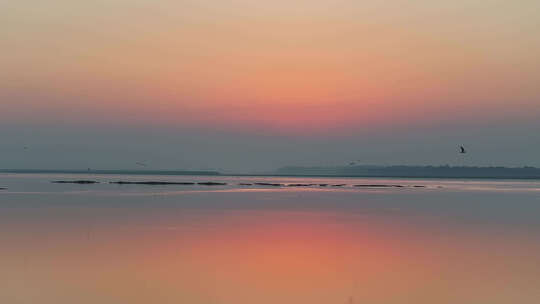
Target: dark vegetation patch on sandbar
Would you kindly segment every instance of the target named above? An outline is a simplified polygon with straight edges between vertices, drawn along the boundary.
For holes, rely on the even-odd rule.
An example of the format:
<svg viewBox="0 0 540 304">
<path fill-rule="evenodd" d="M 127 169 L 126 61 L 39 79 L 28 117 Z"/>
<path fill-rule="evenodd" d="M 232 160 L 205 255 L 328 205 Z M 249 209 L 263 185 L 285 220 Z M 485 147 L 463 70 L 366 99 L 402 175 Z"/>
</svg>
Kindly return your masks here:
<svg viewBox="0 0 540 304">
<path fill-rule="evenodd" d="M 253 184 L 256 184 L 254 185 L 267 186 L 272 186 L 277 187 L 282 186 L 282 184 L 276 183 L 268 183 L 262 182 L 258 182 Z"/>
<path fill-rule="evenodd" d="M 118 184 L 122 185 L 127 184 L 146 185 L 193 185 L 196 183 L 192 182 L 172 182 L 154 181 L 115 181 L 109 183 L 114 184 Z"/>
<path fill-rule="evenodd" d="M 200 185 L 213 186 L 223 185 L 227 185 L 227 183 L 219 182 L 199 182 L 196 184 Z"/>
<path fill-rule="evenodd" d="M 60 180 L 56 181 L 52 181 L 52 183 L 60 183 L 65 184 L 63 183 L 76 184 L 95 184 L 99 183 L 98 181 L 88 180 L 71 180 L 73 181 L 65 180 Z"/>
<path fill-rule="evenodd" d="M 291 187 L 307 187 L 316 185 L 314 184 L 303 184 L 297 183 L 299 184 L 289 184 L 286 186 Z"/>
</svg>

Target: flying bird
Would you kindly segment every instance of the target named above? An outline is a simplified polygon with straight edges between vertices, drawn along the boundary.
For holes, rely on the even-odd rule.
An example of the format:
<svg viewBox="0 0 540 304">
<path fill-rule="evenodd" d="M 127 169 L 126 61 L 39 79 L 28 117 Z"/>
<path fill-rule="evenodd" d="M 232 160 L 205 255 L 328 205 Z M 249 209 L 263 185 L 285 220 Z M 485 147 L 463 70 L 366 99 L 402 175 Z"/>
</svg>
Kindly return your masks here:
<svg viewBox="0 0 540 304">
<path fill-rule="evenodd" d="M 460 152 L 461 154 L 465 154 L 466 152 L 465 148 L 462 146 L 460 146 Z"/>
<path fill-rule="evenodd" d="M 140 162 L 136 162 L 137 165 L 145 167 L 148 166 L 144 163 Z"/>
</svg>

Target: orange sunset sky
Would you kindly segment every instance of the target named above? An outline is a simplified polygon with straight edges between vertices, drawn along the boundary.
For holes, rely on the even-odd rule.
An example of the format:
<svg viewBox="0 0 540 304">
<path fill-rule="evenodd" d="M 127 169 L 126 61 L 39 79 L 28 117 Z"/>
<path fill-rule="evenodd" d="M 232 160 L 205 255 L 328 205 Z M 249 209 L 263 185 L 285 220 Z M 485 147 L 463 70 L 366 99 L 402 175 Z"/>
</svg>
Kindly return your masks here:
<svg viewBox="0 0 540 304">
<path fill-rule="evenodd" d="M 539 165 L 540 97 L 540 2 L 531 0 L 512 1 L 486 0 L 429 1 L 425 0 L 357 1 L 323 0 L 300 1 L 194 0 L 163 0 L 31 1 L 21 0 L 0 2 L 0 123 L 5 139 L 1 146 L 7 154 L 0 167 L 88 167 L 129 167 L 132 160 L 118 163 L 118 156 L 127 151 L 134 153 L 133 159 L 155 160 L 155 167 L 194 168 L 265 169 L 288 164 L 336 164 L 357 159 L 370 163 Z M 458 160 L 450 153 L 442 154 L 460 144 L 474 145 L 484 156 Z M 51 156 L 49 163 L 19 155 L 17 148 L 32 144 L 36 154 Z M 89 160 L 88 154 L 75 158 L 55 157 L 61 150 L 79 153 L 93 153 L 97 157 Z M 137 134 L 145 134 L 146 143 L 172 152 L 158 152 L 145 146 Z M 231 155 L 223 157 L 208 152 L 218 150 Z M 392 155 L 389 150 L 400 153 L 400 158 Z M 486 157 L 485 151 L 498 150 Z"/>
</svg>

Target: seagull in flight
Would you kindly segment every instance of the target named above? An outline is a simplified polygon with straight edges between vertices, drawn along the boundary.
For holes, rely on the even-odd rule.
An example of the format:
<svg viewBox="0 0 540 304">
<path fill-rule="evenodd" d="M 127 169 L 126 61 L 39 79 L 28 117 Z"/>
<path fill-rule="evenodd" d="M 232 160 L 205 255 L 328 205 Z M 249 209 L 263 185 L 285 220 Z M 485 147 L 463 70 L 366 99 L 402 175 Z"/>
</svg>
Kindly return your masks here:
<svg viewBox="0 0 540 304">
<path fill-rule="evenodd" d="M 147 165 L 145 163 L 139 162 L 134 163 L 140 166 L 146 167 Z"/>
<path fill-rule="evenodd" d="M 464 147 L 462 146 L 460 146 L 460 153 L 463 154 L 467 153 Z"/>
</svg>

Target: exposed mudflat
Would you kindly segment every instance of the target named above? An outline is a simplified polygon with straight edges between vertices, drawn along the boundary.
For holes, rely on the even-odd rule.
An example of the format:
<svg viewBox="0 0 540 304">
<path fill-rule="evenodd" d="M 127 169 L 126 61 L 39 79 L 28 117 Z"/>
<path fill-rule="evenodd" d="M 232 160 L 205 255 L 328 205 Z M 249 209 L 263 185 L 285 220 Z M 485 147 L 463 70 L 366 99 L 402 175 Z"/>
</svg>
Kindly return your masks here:
<svg viewBox="0 0 540 304">
<path fill-rule="evenodd" d="M 317 183 L 281 183 L 259 182 L 248 183 L 246 182 L 236 183 L 240 186 L 253 186 L 278 187 L 325 187 L 329 186 L 334 187 L 346 187 L 369 188 L 425 188 L 425 185 L 395 184 L 349 184 L 343 183 L 339 184 Z M 209 186 L 224 186 L 229 184 L 227 182 L 215 181 L 204 181 L 202 182 L 192 181 L 123 181 L 109 181 L 108 184 L 127 185 L 152 185 L 156 186 L 163 185 L 184 185 L 188 186 L 192 185 Z M 51 183 L 68 184 L 96 184 L 101 183 L 100 181 L 90 180 L 56 180 Z M 0 188 L 0 190 L 5 190 L 5 188 Z"/>
</svg>

